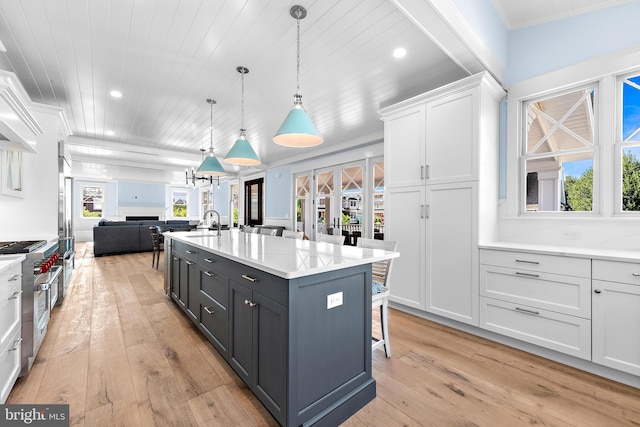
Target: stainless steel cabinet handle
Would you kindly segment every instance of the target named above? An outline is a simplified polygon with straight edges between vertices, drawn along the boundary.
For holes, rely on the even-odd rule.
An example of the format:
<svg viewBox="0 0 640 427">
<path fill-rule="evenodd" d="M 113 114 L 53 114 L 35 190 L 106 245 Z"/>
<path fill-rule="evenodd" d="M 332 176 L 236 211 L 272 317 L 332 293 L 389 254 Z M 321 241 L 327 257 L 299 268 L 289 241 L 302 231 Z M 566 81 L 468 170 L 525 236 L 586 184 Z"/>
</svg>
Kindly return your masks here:
<svg viewBox="0 0 640 427">
<path fill-rule="evenodd" d="M 16 274 L 7 280 L 10 282 L 13 281 L 16 281 L 23 276 L 22 275 L 20 272 L 20 274 Z"/>
<path fill-rule="evenodd" d="M 185 252 L 189 254 L 193 254 L 196 253 L 196 252 L 188 250 L 185 250 Z"/>
<path fill-rule="evenodd" d="M 186 264 L 189 265 L 193 265 L 194 263 L 195 262 L 187 261 L 186 260 Z"/>
<path fill-rule="evenodd" d="M 15 351 L 19 348 L 22 341 L 22 338 L 18 338 L 14 343 L 14 346 L 7 351 Z"/>
<path fill-rule="evenodd" d="M 516 307 L 515 310 L 528 314 L 534 315 L 538 315 L 540 314 L 539 312 L 526 309 L 520 308 L 521 307 Z"/>
<path fill-rule="evenodd" d="M 425 179 L 425 173 L 424 175 L 425 169 L 425 168 L 422 164 L 420 167 L 420 173 L 421 179 Z"/>
<path fill-rule="evenodd" d="M 204 261 L 208 263 L 215 263 L 215 260 L 209 259 L 210 258 L 205 258 Z"/>
<path fill-rule="evenodd" d="M 21 294 L 22 296 L 23 291 L 22 290 L 20 291 L 14 292 L 11 297 L 8 298 L 8 300 L 10 300 L 17 299 Z"/>
<path fill-rule="evenodd" d="M 213 277 L 215 275 L 207 271 L 203 271 L 203 273 L 209 277 Z"/>
<path fill-rule="evenodd" d="M 174 256 L 173 259 L 174 261 L 178 261 L 178 258 Z"/>
<path fill-rule="evenodd" d="M 241 277 L 252 282 L 256 282 L 259 280 L 257 279 L 256 279 L 247 275 L 243 274 Z"/>
<path fill-rule="evenodd" d="M 514 261 L 521 263 L 534 264 L 536 265 L 541 264 L 537 261 L 534 261 L 524 260 L 517 259 Z"/>
<path fill-rule="evenodd" d="M 420 207 L 420 218 L 423 219 L 425 218 L 424 209 L 424 205 L 421 204 Z"/>
<path fill-rule="evenodd" d="M 516 272 L 515 274 L 521 276 L 532 277 L 537 278 L 541 277 L 537 274 L 525 273 L 520 272 Z"/>
<path fill-rule="evenodd" d="M 428 164 L 425 166 L 426 174 L 426 179 L 429 179 L 430 178 L 429 174 L 430 176 L 430 167 Z"/>
<path fill-rule="evenodd" d="M 203 308 L 208 314 L 212 315 L 216 312 L 210 308 L 212 307 L 203 307 Z"/>
<path fill-rule="evenodd" d="M 244 303 L 247 305 L 249 305 L 251 307 L 255 307 L 257 304 L 245 299 Z"/>
<path fill-rule="evenodd" d="M 427 219 L 430 218 L 430 205 L 425 205 L 425 216 Z"/>
<path fill-rule="evenodd" d="M 602 292 L 600 289 L 596 289 L 595 288 L 594 293 L 599 294 Z"/>
<path fill-rule="evenodd" d="M 640 272 L 636 272 L 632 273 L 632 275 L 636 277 L 640 277 Z"/>
</svg>

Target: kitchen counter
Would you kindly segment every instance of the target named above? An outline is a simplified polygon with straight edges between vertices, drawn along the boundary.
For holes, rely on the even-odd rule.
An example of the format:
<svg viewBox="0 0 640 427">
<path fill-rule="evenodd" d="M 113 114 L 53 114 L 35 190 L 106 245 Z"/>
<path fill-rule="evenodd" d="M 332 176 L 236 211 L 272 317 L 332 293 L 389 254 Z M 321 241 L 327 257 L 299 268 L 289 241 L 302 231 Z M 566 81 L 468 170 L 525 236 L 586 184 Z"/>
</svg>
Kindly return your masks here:
<svg viewBox="0 0 640 427">
<path fill-rule="evenodd" d="M 545 254 L 551 255 L 568 256 L 582 258 L 598 259 L 607 261 L 634 262 L 640 262 L 640 248 L 633 250 L 629 249 L 625 250 L 621 249 L 591 248 L 564 246 L 529 244 L 513 242 L 494 242 L 492 243 L 479 245 L 479 249 L 488 249 Z"/>
<path fill-rule="evenodd" d="M 226 258 L 255 268 L 285 279 L 292 279 L 356 266 L 398 257 L 399 253 L 373 249 L 366 249 L 320 242 L 246 233 L 234 229 L 221 231 L 221 236 L 216 236 L 217 232 L 200 230 L 184 232 L 168 232 L 164 234 L 166 238 L 173 239 L 211 252 Z"/>
<path fill-rule="evenodd" d="M 5 270 L 18 263 L 20 263 L 25 259 L 25 255 L 1 255 L 0 258 L 0 272 L 4 271 Z"/>
</svg>

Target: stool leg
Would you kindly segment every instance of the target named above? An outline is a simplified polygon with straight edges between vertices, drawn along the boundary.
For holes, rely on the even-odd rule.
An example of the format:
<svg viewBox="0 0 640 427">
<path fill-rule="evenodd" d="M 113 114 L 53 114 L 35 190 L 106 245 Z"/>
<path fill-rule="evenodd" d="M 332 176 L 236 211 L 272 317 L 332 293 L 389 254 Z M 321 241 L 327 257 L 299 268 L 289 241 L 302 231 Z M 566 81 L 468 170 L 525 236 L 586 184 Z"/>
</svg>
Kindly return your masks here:
<svg viewBox="0 0 640 427">
<path fill-rule="evenodd" d="M 385 298 L 381 307 L 380 306 L 381 312 L 381 320 L 382 338 L 384 342 L 384 348 L 386 357 L 389 358 L 391 357 L 391 349 L 389 337 L 388 322 L 388 302 Z"/>
</svg>

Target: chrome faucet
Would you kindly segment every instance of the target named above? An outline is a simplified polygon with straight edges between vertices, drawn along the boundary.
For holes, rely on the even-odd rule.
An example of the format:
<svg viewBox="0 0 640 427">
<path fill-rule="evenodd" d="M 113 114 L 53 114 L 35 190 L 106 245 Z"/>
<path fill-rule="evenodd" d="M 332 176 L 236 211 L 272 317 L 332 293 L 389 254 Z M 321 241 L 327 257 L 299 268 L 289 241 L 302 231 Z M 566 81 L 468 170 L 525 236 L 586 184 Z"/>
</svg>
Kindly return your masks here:
<svg viewBox="0 0 640 427">
<path fill-rule="evenodd" d="M 216 221 L 217 227 L 217 236 L 220 236 L 221 234 L 220 214 L 215 210 L 214 209 L 210 209 L 205 211 L 203 217 L 203 221 L 205 221 L 208 214 L 211 213 L 217 215 L 217 223 Z M 212 229 L 211 227 L 210 225 L 210 229 Z"/>
</svg>

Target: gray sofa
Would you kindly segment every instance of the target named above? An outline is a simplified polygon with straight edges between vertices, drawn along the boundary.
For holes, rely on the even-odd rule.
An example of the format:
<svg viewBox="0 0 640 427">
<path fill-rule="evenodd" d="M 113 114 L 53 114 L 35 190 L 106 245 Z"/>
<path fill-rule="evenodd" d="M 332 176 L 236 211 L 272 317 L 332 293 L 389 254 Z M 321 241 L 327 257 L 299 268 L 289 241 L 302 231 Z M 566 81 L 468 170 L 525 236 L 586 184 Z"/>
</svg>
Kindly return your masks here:
<svg viewBox="0 0 640 427">
<path fill-rule="evenodd" d="M 152 241 L 149 227 L 154 226 L 158 226 L 161 232 L 173 230 L 176 231 L 182 231 L 191 230 L 197 226 L 191 225 L 188 220 L 178 220 L 156 221 L 152 220 L 134 221 L 113 221 L 101 220 L 93 229 L 94 255 L 97 256 L 148 251 L 153 251 Z"/>
</svg>

